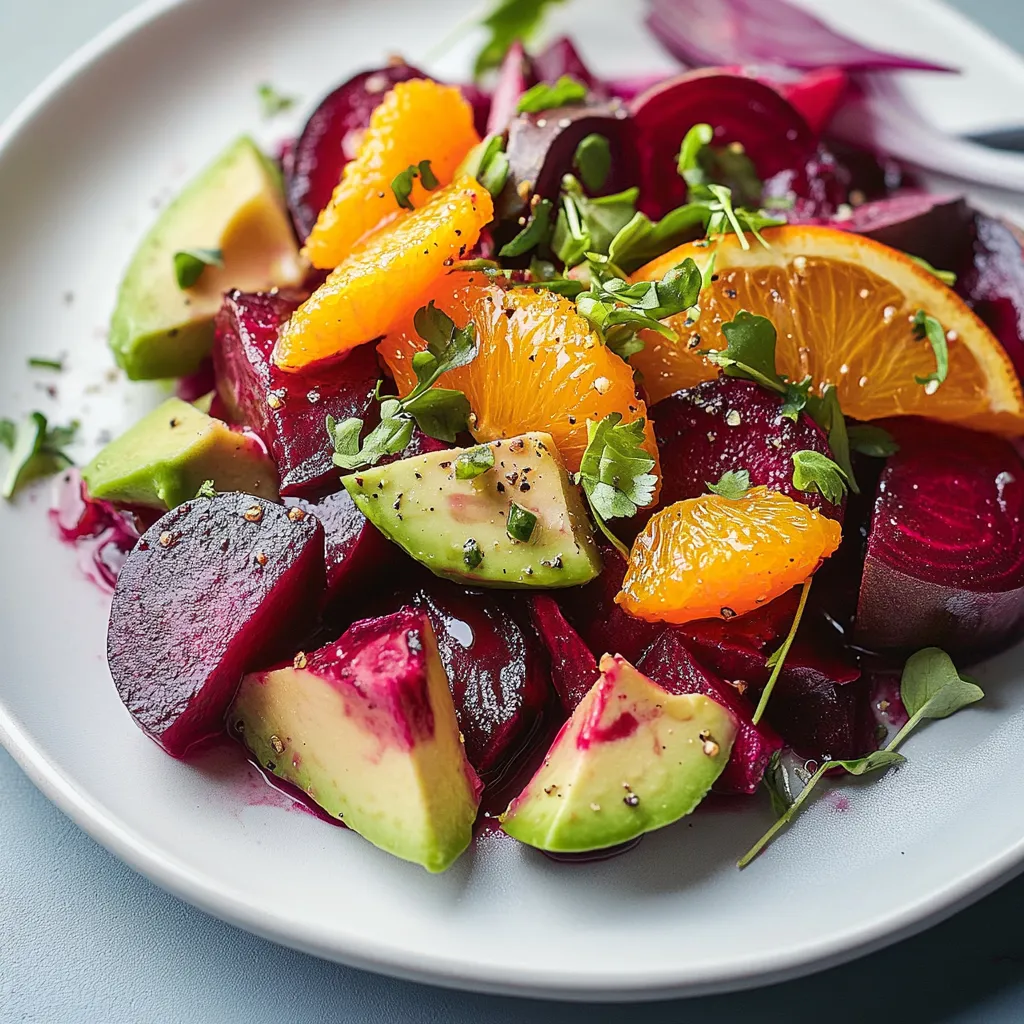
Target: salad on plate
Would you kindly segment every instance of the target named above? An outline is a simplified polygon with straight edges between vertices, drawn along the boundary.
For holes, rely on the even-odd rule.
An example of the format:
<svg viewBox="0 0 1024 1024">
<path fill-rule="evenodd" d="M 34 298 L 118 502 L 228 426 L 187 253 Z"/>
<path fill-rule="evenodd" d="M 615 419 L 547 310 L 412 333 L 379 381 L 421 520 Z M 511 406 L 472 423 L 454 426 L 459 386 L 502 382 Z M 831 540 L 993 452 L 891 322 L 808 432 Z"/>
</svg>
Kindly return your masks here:
<svg viewBox="0 0 1024 1024">
<path fill-rule="evenodd" d="M 653 0 L 648 27 L 683 66 L 669 77 L 601 78 L 567 37 L 534 45 L 548 4 L 502 0 L 487 17 L 472 84 L 441 81 L 396 57 L 337 86 L 274 157 L 244 136 L 230 143 L 161 213 L 127 264 L 108 337 L 115 363 L 131 380 L 177 380 L 172 396 L 76 470 L 63 453 L 74 428 L 53 428 L 40 413 L 0 428 L 10 455 L 4 495 L 56 472 L 55 524 L 91 577 L 113 593 L 106 649 L 114 686 L 136 723 L 172 757 L 187 758 L 225 734 L 284 790 L 385 851 L 435 872 L 449 868 L 485 827 L 565 861 L 618 854 L 705 803 L 770 799 L 777 822 L 738 862 L 745 867 L 827 782 L 899 768 L 912 730 L 982 699 L 969 668 L 1024 635 L 1024 393 L 1024 252 L 1019 230 L 953 194 L 927 193 L 905 163 L 866 145 L 879 112 L 862 101 L 892 74 L 951 70 L 862 46 L 782 0 Z M 259 91 L 269 118 L 295 102 L 267 84 Z"/>
</svg>

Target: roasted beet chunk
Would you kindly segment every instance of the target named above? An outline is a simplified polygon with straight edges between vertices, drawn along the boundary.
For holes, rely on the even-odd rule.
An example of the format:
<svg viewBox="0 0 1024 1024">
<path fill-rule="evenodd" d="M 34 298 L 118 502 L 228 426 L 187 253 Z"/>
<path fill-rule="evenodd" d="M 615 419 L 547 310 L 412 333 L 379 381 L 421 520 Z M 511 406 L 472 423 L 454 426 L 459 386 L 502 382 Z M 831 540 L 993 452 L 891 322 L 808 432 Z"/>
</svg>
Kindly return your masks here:
<svg viewBox="0 0 1024 1024">
<path fill-rule="evenodd" d="M 841 521 L 843 509 L 824 500 L 820 494 L 801 491 L 793 486 L 793 453 L 809 449 L 832 457 L 824 433 L 806 414 L 800 413 L 796 421 L 782 415 L 782 400 L 754 382 L 724 376 L 678 392 L 656 404 L 651 411 L 661 456 L 662 480 L 661 505 L 708 493 L 708 484 L 716 484 L 726 471 L 747 469 L 752 485 L 769 487 Z"/>
<path fill-rule="evenodd" d="M 323 530 L 315 516 L 299 516 L 268 500 L 227 492 L 212 499 L 196 499 L 171 510 L 143 535 L 120 572 L 114 594 L 107 637 L 108 663 L 119 695 L 140 726 L 172 755 L 181 757 L 190 746 L 221 730 L 224 713 L 244 672 L 282 653 L 314 625 L 324 588 Z"/>
<path fill-rule="evenodd" d="M 293 221 L 300 238 L 305 239 L 314 225 L 321 210 L 327 205 L 346 165 L 356 154 L 361 134 L 368 125 L 373 111 L 397 82 L 426 77 L 413 67 L 399 63 L 358 74 L 330 93 L 318 106 L 307 123 L 286 164 L 286 190 Z"/>
<path fill-rule="evenodd" d="M 786 697 L 773 694 L 765 716 L 796 752 L 806 758 L 816 760 L 853 758 L 863 756 L 878 747 L 874 718 L 871 710 L 868 680 L 860 680 L 851 685 L 838 686 L 822 692 Z"/>
<path fill-rule="evenodd" d="M 518 753 L 536 728 L 551 698 L 547 657 L 534 632 L 523 597 L 496 591 L 472 591 L 440 579 L 431 581 L 413 595 L 412 603 L 428 612 L 437 640 L 439 653 L 449 679 L 469 762 L 489 782 L 511 758 Z"/>
<path fill-rule="evenodd" d="M 961 656 L 983 655 L 1019 637 L 1024 617 L 1024 465 L 1010 443 L 991 436 L 926 421 L 905 421 L 888 424 L 902 448 L 888 460 L 877 489 L 854 629 L 857 642 L 870 649 L 914 649 L 934 645 Z"/>
<path fill-rule="evenodd" d="M 302 297 L 294 293 L 252 294 L 233 291 L 226 296 L 217 320 L 214 360 L 218 393 L 232 418 L 249 426 L 261 437 L 278 466 L 282 495 L 310 497 L 340 488 L 340 473 L 333 464 L 325 423 L 327 414 L 340 421 L 350 417 L 372 418 L 378 409 L 373 394 L 379 375 L 373 344 L 360 346 L 334 366 L 306 373 L 284 373 L 274 365 L 271 357 L 280 327 L 297 307 Z"/>
<path fill-rule="evenodd" d="M 534 626 L 548 652 L 551 662 L 551 680 L 565 711 L 571 714 L 597 680 L 600 674 L 596 658 L 573 627 L 569 624 L 555 598 L 548 594 L 538 593 L 531 596 L 531 613 Z"/>
<path fill-rule="evenodd" d="M 672 693 L 699 693 L 710 697 L 732 712 L 738 724 L 738 732 L 728 764 L 714 786 L 717 791 L 727 793 L 754 793 L 760 783 L 772 753 L 782 747 L 782 740 L 767 723 L 752 724 L 752 708 L 732 685 L 705 669 L 693 656 L 682 638 L 676 633 L 666 630 L 640 661 L 637 667 L 642 673 Z"/>
</svg>

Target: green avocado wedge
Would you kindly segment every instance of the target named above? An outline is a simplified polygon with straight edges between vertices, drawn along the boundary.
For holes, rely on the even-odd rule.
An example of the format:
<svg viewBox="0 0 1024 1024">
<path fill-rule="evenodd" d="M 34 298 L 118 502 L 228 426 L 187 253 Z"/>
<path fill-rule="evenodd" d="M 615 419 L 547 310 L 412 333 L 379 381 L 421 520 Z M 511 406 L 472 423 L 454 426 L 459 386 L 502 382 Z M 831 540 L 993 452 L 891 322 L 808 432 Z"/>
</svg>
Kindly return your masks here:
<svg viewBox="0 0 1024 1024">
<path fill-rule="evenodd" d="M 469 585 L 503 588 L 561 588 L 585 583 L 599 575 L 600 559 L 578 489 L 571 483 L 550 434 L 529 433 L 468 449 L 452 449 L 404 459 L 343 477 L 343 484 L 359 508 L 382 533 L 435 574 Z"/>
<path fill-rule="evenodd" d="M 180 377 L 194 372 L 212 349 L 213 320 L 225 291 L 235 288 L 254 292 L 300 284 L 305 271 L 285 205 L 279 171 L 247 136 L 236 140 L 193 180 L 161 214 L 135 252 L 122 281 L 110 326 L 109 343 L 117 362 L 131 380 Z M 189 288 L 181 288 L 175 270 L 175 253 L 204 249 L 221 253 L 223 266 L 203 266 L 197 280 Z"/>
<path fill-rule="evenodd" d="M 82 471 L 82 476 L 91 497 L 119 503 L 168 510 L 193 498 L 205 481 L 212 480 L 217 491 L 239 491 L 276 501 L 278 495 L 277 470 L 261 443 L 253 435 L 232 430 L 225 424 L 177 397 L 165 402 L 100 451 Z"/>
<path fill-rule="evenodd" d="M 641 674 L 621 656 L 604 655 L 600 664 L 601 675 L 559 733 L 536 774 L 501 817 L 503 831 L 524 843 L 548 852 L 573 853 L 610 848 L 677 821 L 697 807 L 726 765 L 738 730 L 731 712 L 704 695 L 672 694 Z"/>
</svg>

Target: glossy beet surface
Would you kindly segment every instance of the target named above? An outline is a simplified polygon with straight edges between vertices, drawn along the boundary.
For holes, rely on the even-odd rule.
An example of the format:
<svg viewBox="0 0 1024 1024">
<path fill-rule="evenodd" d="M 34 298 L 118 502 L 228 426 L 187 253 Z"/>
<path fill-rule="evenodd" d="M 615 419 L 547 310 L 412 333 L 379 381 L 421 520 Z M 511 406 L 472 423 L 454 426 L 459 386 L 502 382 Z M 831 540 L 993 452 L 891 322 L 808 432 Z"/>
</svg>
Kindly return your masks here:
<svg viewBox="0 0 1024 1024">
<path fill-rule="evenodd" d="M 596 658 L 573 627 L 568 622 L 555 598 L 549 594 L 538 593 L 531 596 L 531 613 L 533 624 L 548 652 L 551 664 L 551 680 L 565 711 L 570 715 L 597 680 L 600 674 Z"/>
<path fill-rule="evenodd" d="M 877 489 L 856 617 L 856 639 L 866 647 L 915 649 L 934 644 L 953 654 L 982 654 L 1016 638 L 1024 621 L 1024 465 L 1010 443 L 994 437 L 925 421 L 888 422 L 902 449 L 888 460 Z"/>
<path fill-rule="evenodd" d="M 551 698 L 547 657 L 530 623 L 528 607 L 522 597 L 499 591 L 475 592 L 439 579 L 428 582 L 412 595 L 411 603 L 427 611 L 436 635 L 439 653 L 448 675 L 469 762 L 489 782 L 520 751 L 537 726 Z"/>
<path fill-rule="evenodd" d="M 826 691 L 795 696 L 773 695 L 768 707 L 766 717 L 792 748 L 805 758 L 815 760 L 860 757 L 878 747 L 875 723 L 870 703 L 870 690 L 867 679 L 850 685 L 835 687 Z"/>
<path fill-rule="evenodd" d="M 609 139 L 612 157 L 611 171 L 600 193 L 611 193 L 637 184 L 639 171 L 631 124 L 624 106 L 616 105 L 574 106 L 517 115 L 510 123 L 506 150 L 510 169 L 509 178 L 495 205 L 497 217 L 502 220 L 518 216 L 526 210 L 526 201 L 520 191 L 554 200 L 558 195 L 563 175 L 572 170 L 574 153 L 581 140 L 594 132 Z M 529 190 L 522 186 L 529 182 Z"/>
<path fill-rule="evenodd" d="M 286 192 L 294 224 L 301 240 L 308 236 L 320 212 L 327 204 L 346 164 L 355 156 L 362 131 L 368 126 L 371 114 L 389 89 L 398 82 L 425 77 L 422 72 L 401 62 L 358 74 L 336 89 L 323 99 L 308 121 L 286 162 Z"/>
<path fill-rule="evenodd" d="M 284 652 L 315 624 L 324 589 L 323 530 L 316 518 L 246 494 L 226 493 L 211 499 L 196 499 L 171 510 L 143 535 L 122 569 L 114 593 L 107 638 L 108 664 L 119 694 L 139 725 L 174 757 L 221 729 L 223 716 L 243 673 Z"/>
<path fill-rule="evenodd" d="M 958 277 L 957 290 L 995 334 L 1012 360 L 1019 376 L 1024 380 L 1024 235 L 1019 228 L 981 213 L 974 213 L 973 242 L 966 265 Z"/>
<path fill-rule="evenodd" d="M 232 418 L 249 426 L 262 438 L 279 469 L 281 495 L 311 497 L 340 488 L 340 473 L 334 465 L 325 424 L 327 414 L 340 421 L 352 416 L 372 420 L 379 409 L 373 395 L 379 376 L 374 345 L 356 347 L 344 360 L 323 369 L 287 374 L 274 365 L 271 357 L 280 327 L 297 307 L 302 296 L 286 292 L 253 294 L 235 291 L 227 294 L 217 318 L 214 361 L 218 393 Z"/>
<path fill-rule="evenodd" d="M 738 725 L 738 731 L 727 766 L 713 787 L 717 792 L 753 794 L 759 785 L 772 753 L 782 747 L 782 740 L 767 723 L 753 724 L 751 719 L 753 708 L 732 685 L 705 669 L 694 657 L 686 642 L 676 633 L 666 630 L 636 666 L 642 673 L 672 693 L 700 693 L 710 697 L 731 711 Z"/>
<path fill-rule="evenodd" d="M 743 146 L 762 180 L 787 172 L 798 176 L 817 153 L 817 140 L 806 122 L 789 102 L 767 84 L 745 74 L 724 73 L 719 69 L 706 69 L 687 73 L 659 84 L 635 99 L 630 105 L 636 130 L 639 155 L 644 174 L 641 184 L 642 207 L 654 217 L 686 202 L 687 186 L 675 167 L 681 139 L 692 125 L 705 122 L 715 130 L 713 144 L 721 147 L 735 142 Z"/>
<path fill-rule="evenodd" d="M 756 383 L 724 376 L 680 391 L 658 403 L 650 410 L 661 455 L 662 485 L 661 506 L 708 493 L 708 484 L 716 484 L 726 471 L 744 468 L 749 472 L 751 485 L 765 485 L 841 521 L 844 508 L 827 503 L 820 494 L 801 491 L 794 487 L 792 454 L 801 450 L 811 450 L 832 457 L 823 431 L 803 412 L 795 422 L 782 414 L 781 399 Z"/>
</svg>

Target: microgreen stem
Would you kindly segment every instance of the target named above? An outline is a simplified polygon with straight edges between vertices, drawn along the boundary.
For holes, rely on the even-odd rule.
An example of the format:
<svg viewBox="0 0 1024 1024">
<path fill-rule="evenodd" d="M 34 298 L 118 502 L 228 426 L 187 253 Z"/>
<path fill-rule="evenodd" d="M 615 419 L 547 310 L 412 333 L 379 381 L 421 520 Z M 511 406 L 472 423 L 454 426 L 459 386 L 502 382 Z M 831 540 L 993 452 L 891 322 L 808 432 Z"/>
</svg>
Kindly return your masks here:
<svg viewBox="0 0 1024 1024">
<path fill-rule="evenodd" d="M 738 868 L 744 869 L 758 854 L 795 816 L 801 806 L 806 800 L 819 780 L 833 762 L 825 761 L 818 768 L 810 778 L 807 783 L 783 815 L 779 817 L 772 826 L 737 863 Z"/>
<path fill-rule="evenodd" d="M 793 622 L 785 640 L 777 655 L 774 667 L 760 698 L 759 702 L 752 719 L 753 724 L 757 724 L 765 712 L 770 696 L 782 670 L 787 656 L 796 634 L 803 615 L 812 581 L 808 579 L 802 586 L 801 595 Z"/>
<path fill-rule="evenodd" d="M 623 558 L 628 562 L 630 557 L 630 551 L 624 544 L 609 528 L 602 517 L 591 507 L 594 520 L 599 529 L 604 536 L 616 549 Z"/>
</svg>

